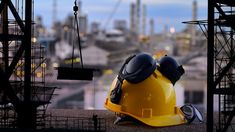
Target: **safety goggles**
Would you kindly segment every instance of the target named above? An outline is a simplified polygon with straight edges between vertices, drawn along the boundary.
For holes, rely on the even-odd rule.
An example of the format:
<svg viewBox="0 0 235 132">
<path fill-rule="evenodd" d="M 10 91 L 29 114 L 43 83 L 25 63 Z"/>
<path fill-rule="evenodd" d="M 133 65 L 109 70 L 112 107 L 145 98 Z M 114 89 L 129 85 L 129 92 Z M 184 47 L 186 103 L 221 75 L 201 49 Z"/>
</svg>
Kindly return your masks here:
<svg viewBox="0 0 235 132">
<path fill-rule="evenodd" d="M 203 116 L 199 110 L 194 106 L 191 104 L 187 104 L 185 105 L 180 108 L 183 113 L 184 113 L 185 117 L 185 120 L 186 118 L 188 124 L 189 124 L 195 120 L 195 119 L 199 119 L 198 120 L 201 124 L 203 121 Z"/>
</svg>

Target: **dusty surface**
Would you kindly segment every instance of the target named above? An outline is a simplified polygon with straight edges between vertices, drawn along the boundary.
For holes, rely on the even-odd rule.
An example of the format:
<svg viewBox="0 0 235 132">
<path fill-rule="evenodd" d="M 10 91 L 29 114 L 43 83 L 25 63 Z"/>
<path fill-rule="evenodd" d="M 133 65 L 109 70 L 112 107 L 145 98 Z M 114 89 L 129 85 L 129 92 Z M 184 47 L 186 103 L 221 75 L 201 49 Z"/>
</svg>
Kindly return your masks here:
<svg viewBox="0 0 235 132">
<path fill-rule="evenodd" d="M 55 116 L 59 116 L 76 117 L 92 117 L 93 113 L 94 114 L 98 115 L 99 118 L 104 118 L 106 121 L 106 131 L 128 132 L 175 132 L 173 131 L 178 132 L 205 132 L 206 130 L 206 123 L 204 123 L 194 122 L 190 124 L 186 124 L 177 126 L 167 127 L 160 128 L 152 127 L 139 123 L 131 123 L 119 125 L 114 125 L 113 123 L 116 117 L 115 118 L 115 114 L 110 112 L 106 110 L 79 110 L 61 109 L 50 109 L 52 110 L 48 110 L 47 113 L 50 113 Z"/>
</svg>

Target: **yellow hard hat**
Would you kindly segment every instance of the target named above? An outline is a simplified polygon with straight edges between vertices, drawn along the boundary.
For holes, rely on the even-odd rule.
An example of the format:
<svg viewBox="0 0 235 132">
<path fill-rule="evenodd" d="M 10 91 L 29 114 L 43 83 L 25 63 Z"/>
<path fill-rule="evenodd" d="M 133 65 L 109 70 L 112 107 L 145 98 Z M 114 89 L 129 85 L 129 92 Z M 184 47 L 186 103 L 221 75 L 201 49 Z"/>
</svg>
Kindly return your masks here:
<svg viewBox="0 0 235 132">
<path fill-rule="evenodd" d="M 156 63 L 150 55 L 142 53 L 131 57 L 126 61 L 120 71 L 118 76 L 114 80 L 105 103 L 105 107 L 109 110 L 114 112 L 120 115 L 124 115 L 129 116 L 151 126 L 159 127 L 177 125 L 187 123 L 182 112 L 179 107 L 176 106 L 176 97 L 172 82 L 159 71 L 157 67 Z M 141 75 L 140 79 L 137 78 Z"/>
</svg>

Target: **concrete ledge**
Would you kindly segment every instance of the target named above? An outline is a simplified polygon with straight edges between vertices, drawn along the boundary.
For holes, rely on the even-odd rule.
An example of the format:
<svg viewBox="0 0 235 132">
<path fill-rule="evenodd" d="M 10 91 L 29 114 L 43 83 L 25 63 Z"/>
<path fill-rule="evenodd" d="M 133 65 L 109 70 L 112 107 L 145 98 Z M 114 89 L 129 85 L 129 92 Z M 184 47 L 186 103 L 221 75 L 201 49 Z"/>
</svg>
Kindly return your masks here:
<svg viewBox="0 0 235 132">
<path fill-rule="evenodd" d="M 198 132 L 205 132 L 206 130 L 206 123 L 204 122 L 205 123 L 194 122 L 190 124 L 186 124 L 177 126 L 165 127 L 160 128 L 152 127 L 145 125 L 141 123 L 128 123 L 120 125 L 114 125 L 113 123 L 115 120 L 116 119 L 115 114 L 109 111 L 105 110 L 79 110 L 61 109 L 49 109 L 51 110 L 47 110 L 47 114 L 51 114 L 53 116 L 57 116 L 76 117 L 87 117 L 92 118 L 93 114 L 99 115 L 98 116 L 98 118 L 104 118 L 106 121 L 106 131 L 110 131 L 127 132 L 191 132 L 189 131 Z"/>
</svg>

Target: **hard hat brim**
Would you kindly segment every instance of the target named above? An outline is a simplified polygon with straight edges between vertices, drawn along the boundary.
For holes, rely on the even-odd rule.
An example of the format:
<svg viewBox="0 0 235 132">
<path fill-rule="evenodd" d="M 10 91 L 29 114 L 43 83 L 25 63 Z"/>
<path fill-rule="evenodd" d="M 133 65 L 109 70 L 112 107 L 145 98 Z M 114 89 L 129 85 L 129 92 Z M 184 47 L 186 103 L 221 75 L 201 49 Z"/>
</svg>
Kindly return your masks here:
<svg viewBox="0 0 235 132">
<path fill-rule="evenodd" d="M 129 115 L 144 123 L 150 126 L 157 127 L 172 126 L 176 125 L 185 124 L 186 122 L 186 120 L 185 120 L 183 115 L 180 112 L 178 107 L 175 107 L 176 111 L 176 113 L 172 115 L 166 115 L 158 116 L 154 116 L 150 118 L 142 118 L 137 116 L 131 115 Z"/>
<path fill-rule="evenodd" d="M 114 112 L 123 114 L 128 115 L 142 122 L 147 125 L 155 127 L 159 127 L 172 126 L 176 125 L 185 124 L 187 122 L 184 117 L 184 115 L 180 109 L 181 108 L 175 107 L 175 113 L 170 115 L 155 116 L 144 118 L 146 117 L 140 117 L 127 112 L 124 111 L 126 110 L 123 110 L 122 106 L 115 104 L 114 104 L 108 100 L 108 97 L 105 103 L 105 107 L 110 110 Z"/>
</svg>

